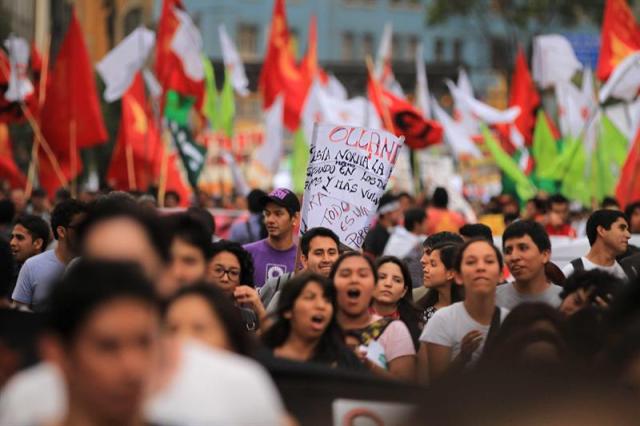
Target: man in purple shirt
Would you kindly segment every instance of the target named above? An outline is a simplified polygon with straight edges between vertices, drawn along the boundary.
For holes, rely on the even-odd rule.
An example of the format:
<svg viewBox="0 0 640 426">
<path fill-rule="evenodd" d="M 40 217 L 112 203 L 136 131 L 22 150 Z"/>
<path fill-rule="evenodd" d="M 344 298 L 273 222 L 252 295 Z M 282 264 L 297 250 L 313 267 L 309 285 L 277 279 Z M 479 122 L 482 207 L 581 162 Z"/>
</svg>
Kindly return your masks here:
<svg viewBox="0 0 640 426">
<path fill-rule="evenodd" d="M 261 287 L 268 279 L 275 278 L 283 274 L 294 270 L 297 247 L 293 241 L 294 228 L 299 219 L 300 203 L 296 195 L 288 189 L 278 188 L 262 199 L 264 219 L 268 234 L 267 238 L 243 246 L 252 256 L 254 267 L 254 283 L 256 288 Z"/>
</svg>

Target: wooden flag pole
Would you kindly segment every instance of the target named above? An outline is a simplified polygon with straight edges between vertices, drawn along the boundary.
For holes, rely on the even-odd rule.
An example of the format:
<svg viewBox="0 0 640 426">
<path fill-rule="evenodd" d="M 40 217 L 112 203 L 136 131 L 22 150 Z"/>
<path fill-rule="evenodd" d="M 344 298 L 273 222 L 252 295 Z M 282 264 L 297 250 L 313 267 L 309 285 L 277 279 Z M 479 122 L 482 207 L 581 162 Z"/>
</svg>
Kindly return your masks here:
<svg viewBox="0 0 640 426">
<path fill-rule="evenodd" d="M 134 191 L 137 190 L 135 171 L 135 167 L 132 147 L 130 143 L 127 143 L 125 149 L 127 167 L 128 181 L 129 185 L 129 189 Z"/>
<path fill-rule="evenodd" d="M 70 138 L 70 161 L 72 181 L 71 184 L 71 194 L 72 198 L 77 198 L 77 168 L 78 170 L 77 161 L 77 154 L 78 156 L 77 147 L 77 134 L 76 136 L 77 129 L 75 117 L 72 118 L 69 124 Z"/>
<path fill-rule="evenodd" d="M 162 138 L 164 146 L 163 155 L 162 159 L 159 179 L 158 198 L 158 207 L 164 207 L 165 198 L 167 182 L 168 166 L 168 160 L 170 145 L 167 134 L 168 130 L 164 130 L 162 133 Z"/>
</svg>

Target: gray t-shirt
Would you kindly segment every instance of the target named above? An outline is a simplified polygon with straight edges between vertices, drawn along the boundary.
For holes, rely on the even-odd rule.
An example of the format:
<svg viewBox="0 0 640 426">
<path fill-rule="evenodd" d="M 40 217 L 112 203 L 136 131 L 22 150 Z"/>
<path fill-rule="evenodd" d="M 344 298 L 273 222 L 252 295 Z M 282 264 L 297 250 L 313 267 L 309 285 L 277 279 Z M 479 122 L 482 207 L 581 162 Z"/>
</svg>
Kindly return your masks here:
<svg viewBox="0 0 640 426">
<path fill-rule="evenodd" d="M 50 292 L 52 284 L 65 272 L 65 265 L 57 257 L 54 250 L 49 250 L 26 260 L 21 269 L 18 276 L 16 286 L 12 295 L 12 300 L 29 305 L 35 311 L 42 310 L 44 303 Z"/>
<path fill-rule="evenodd" d="M 559 295 L 563 288 L 552 283 L 543 293 L 533 295 L 529 294 L 524 294 L 517 291 L 513 283 L 507 283 L 498 286 L 496 290 L 496 305 L 511 310 L 521 303 L 539 302 L 548 304 L 554 308 L 558 308 L 562 301 Z"/>
</svg>

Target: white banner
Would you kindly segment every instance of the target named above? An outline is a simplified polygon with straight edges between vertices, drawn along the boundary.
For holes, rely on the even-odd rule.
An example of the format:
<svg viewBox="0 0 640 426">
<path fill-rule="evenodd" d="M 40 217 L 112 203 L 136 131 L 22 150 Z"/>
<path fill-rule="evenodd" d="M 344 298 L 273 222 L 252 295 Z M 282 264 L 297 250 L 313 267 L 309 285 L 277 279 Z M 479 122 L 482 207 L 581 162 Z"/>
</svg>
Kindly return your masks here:
<svg viewBox="0 0 640 426">
<path fill-rule="evenodd" d="M 354 249 L 361 247 L 368 232 L 371 220 L 375 214 L 380 198 L 384 192 L 405 139 L 382 130 L 331 124 L 316 124 L 314 128 L 304 193 L 300 234 L 311 228 L 321 226 L 333 230 L 340 238 L 341 242 Z"/>
</svg>

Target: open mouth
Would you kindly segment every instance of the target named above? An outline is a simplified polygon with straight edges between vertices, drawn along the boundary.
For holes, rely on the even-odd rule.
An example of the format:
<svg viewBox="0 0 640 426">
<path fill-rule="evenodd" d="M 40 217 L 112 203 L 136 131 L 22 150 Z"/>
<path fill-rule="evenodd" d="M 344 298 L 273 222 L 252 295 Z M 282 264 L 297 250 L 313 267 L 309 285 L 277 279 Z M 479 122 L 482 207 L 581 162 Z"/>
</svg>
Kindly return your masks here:
<svg viewBox="0 0 640 426">
<path fill-rule="evenodd" d="M 312 315 L 311 321 L 315 324 L 321 325 L 323 324 L 325 320 L 325 316 L 323 315 L 317 314 L 313 316 Z"/>
<path fill-rule="evenodd" d="M 350 288 L 352 289 L 347 290 L 347 297 L 351 299 L 357 299 L 360 297 L 361 293 L 360 289 L 354 288 Z"/>
</svg>

